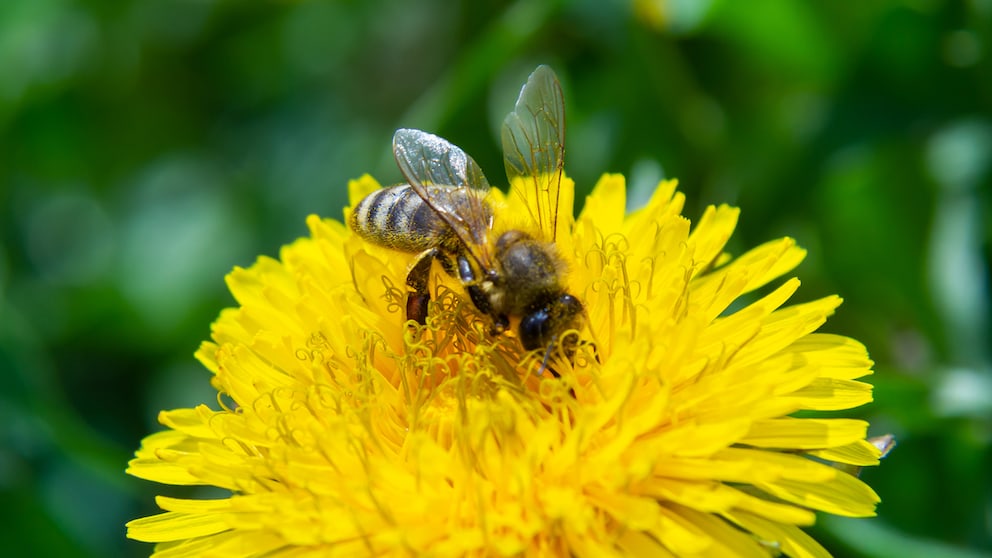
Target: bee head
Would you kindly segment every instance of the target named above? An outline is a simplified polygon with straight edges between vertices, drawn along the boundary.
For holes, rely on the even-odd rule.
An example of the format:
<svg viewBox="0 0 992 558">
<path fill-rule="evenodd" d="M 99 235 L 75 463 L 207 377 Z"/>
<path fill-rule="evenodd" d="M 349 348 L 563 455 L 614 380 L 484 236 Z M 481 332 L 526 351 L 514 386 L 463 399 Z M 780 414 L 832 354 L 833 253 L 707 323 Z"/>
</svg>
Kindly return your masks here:
<svg viewBox="0 0 992 558">
<path fill-rule="evenodd" d="M 566 340 L 562 336 L 567 330 L 580 328 L 583 306 L 576 297 L 566 293 L 562 293 L 556 297 L 527 313 L 521 320 L 519 327 L 519 337 L 525 350 L 531 350 L 548 347 L 558 342 L 566 357 L 570 357 L 577 340 Z"/>
</svg>

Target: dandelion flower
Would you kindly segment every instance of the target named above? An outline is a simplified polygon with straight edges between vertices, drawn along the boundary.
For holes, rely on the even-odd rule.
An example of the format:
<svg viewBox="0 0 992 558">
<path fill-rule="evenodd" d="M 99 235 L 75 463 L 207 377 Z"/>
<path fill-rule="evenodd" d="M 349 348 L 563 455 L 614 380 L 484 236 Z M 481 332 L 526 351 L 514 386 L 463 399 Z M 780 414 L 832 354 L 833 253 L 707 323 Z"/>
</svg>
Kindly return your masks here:
<svg viewBox="0 0 992 558">
<path fill-rule="evenodd" d="M 856 379 L 872 373 L 865 347 L 851 338 L 815 332 L 841 302 L 836 296 L 787 306 L 800 282 L 787 276 L 806 255 L 791 238 L 778 239 L 733 257 L 724 250 L 739 217 L 737 208 L 709 207 L 693 227 L 682 214 L 684 199 L 673 181 L 663 181 L 645 207 L 627 215 L 623 176 L 603 175 L 577 218 L 572 219 L 573 182 L 561 181 L 559 250 L 568 267 L 568 289 L 583 301 L 587 316 L 578 353 L 552 374 L 542 370 L 539 357 L 522 350 L 512 331 L 493 336 L 456 282 L 438 272 L 432 279 L 432 311 L 425 327 L 404 323 L 403 306 L 408 257 L 364 241 L 339 221 L 309 217 L 310 235 L 284 247 L 278 260 L 265 257 L 226 278 L 239 306 L 222 312 L 196 355 L 210 372 L 222 404 L 161 412 L 167 430 L 147 436 L 127 472 L 163 484 L 213 486 L 230 492 L 217 500 L 158 497 L 163 513 L 129 522 L 128 537 L 156 544 L 155 557 L 222 555 L 228 557 L 338 555 L 525 556 L 827 556 L 827 552 L 802 530 L 821 512 L 852 517 L 872 516 L 879 498 L 868 486 L 835 464 L 857 467 L 878 464 L 879 450 L 866 440 L 867 422 L 800 411 L 840 411 L 871 402 L 871 386 Z M 527 214 L 526 200 L 509 195 L 496 206 L 496 217 Z M 367 176 L 350 183 L 352 204 L 381 186 Z"/>
</svg>

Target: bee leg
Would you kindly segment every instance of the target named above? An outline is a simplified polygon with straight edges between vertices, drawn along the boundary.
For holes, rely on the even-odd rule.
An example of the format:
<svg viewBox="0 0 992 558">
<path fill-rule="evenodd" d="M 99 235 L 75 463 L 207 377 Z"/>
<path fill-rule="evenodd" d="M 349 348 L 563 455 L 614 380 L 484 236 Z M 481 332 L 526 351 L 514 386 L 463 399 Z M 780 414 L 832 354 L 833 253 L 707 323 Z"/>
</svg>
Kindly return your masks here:
<svg viewBox="0 0 992 558">
<path fill-rule="evenodd" d="M 421 325 L 425 325 L 428 311 L 428 304 L 430 300 L 430 294 L 428 286 L 430 272 L 433 261 L 441 256 L 441 252 L 436 248 L 432 248 L 421 253 L 411 266 L 407 276 L 406 282 L 411 291 L 407 294 L 406 307 L 406 319 L 415 321 Z"/>
<path fill-rule="evenodd" d="M 488 296 L 479 285 L 470 285 L 465 288 L 472 302 L 479 312 L 491 318 L 492 322 L 490 326 L 490 334 L 494 336 L 500 335 L 509 328 L 509 320 L 507 316 L 503 314 L 496 314 L 492 307 Z"/>
<path fill-rule="evenodd" d="M 490 317 L 492 321 L 490 333 L 495 336 L 502 334 L 509 326 L 508 316 L 501 314 L 497 315 L 493 308 L 489 297 L 479 283 L 469 261 L 464 255 L 459 255 L 455 261 L 457 276 L 464 285 L 474 306 L 483 314 Z M 449 274 L 455 275 L 449 270 Z"/>
</svg>

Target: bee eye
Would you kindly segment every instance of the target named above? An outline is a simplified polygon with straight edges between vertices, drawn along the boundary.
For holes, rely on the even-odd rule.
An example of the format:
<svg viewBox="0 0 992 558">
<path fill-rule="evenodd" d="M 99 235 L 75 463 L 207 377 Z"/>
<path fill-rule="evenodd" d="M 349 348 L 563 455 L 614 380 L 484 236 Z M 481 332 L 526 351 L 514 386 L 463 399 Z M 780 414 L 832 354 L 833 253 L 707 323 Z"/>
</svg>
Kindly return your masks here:
<svg viewBox="0 0 992 558">
<path fill-rule="evenodd" d="M 547 308 L 541 308 L 526 315 L 521 321 L 519 327 L 519 336 L 524 349 L 528 351 L 543 347 L 547 345 L 546 339 L 551 333 L 549 326 L 550 316 Z"/>
<path fill-rule="evenodd" d="M 569 294 L 563 294 L 556 299 L 545 305 L 540 307 L 524 316 L 519 325 L 519 337 L 525 350 L 532 350 L 549 346 L 557 335 L 571 328 L 578 327 L 577 319 L 584 309 L 578 299 Z"/>
</svg>

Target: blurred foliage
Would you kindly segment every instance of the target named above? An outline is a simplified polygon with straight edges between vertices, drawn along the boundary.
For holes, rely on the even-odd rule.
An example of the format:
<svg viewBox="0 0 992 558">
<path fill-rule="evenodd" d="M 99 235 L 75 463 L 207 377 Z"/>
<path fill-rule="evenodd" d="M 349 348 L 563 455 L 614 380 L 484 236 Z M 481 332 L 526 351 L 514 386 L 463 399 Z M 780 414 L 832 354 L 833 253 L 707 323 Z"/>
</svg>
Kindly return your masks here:
<svg viewBox="0 0 992 558">
<path fill-rule="evenodd" d="M 839 292 L 847 302 L 826 328 L 865 341 L 877 363 L 875 404 L 858 412 L 873 422 L 873 433 L 894 432 L 900 444 L 881 467 L 863 473 L 883 498 L 878 518 L 865 521 L 824 520 L 815 530 L 838 556 L 976 556 L 992 551 L 992 386 L 989 285 L 992 125 L 992 1 L 886 0 L 818 2 L 704 0 L 411 2 L 388 0 L 320 2 L 3 0 L 0 4 L 0 475 L 0 537 L 14 554 L 40 556 L 147 555 L 151 547 L 123 539 L 123 522 L 152 512 L 157 486 L 123 476 L 123 466 L 144 435 L 157 430 L 156 411 L 214 400 L 207 374 L 190 356 L 220 308 L 232 304 L 222 279 L 226 272 L 305 234 L 304 217 L 311 212 L 340 218 L 348 179 L 369 171 L 386 183 L 400 180 L 389 151 L 391 131 L 404 125 L 438 132 L 473 154 L 495 183 L 502 177 L 497 129 L 528 72 L 539 63 L 550 63 L 563 79 L 569 120 L 567 169 L 585 193 L 602 171 L 626 172 L 635 205 L 662 176 L 679 177 L 694 217 L 708 204 L 727 202 L 743 207 L 735 251 L 787 234 L 809 248 L 801 300 Z"/>
</svg>

